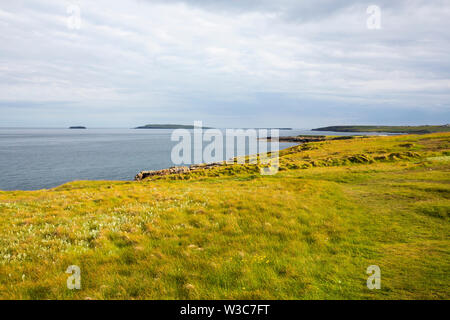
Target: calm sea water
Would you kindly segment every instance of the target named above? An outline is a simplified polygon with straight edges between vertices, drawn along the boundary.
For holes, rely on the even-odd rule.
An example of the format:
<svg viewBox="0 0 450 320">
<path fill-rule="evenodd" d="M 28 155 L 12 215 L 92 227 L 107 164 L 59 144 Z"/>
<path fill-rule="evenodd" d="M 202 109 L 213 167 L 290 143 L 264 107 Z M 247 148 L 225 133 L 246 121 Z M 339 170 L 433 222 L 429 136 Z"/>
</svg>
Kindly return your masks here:
<svg viewBox="0 0 450 320">
<path fill-rule="evenodd" d="M 177 143 L 170 140 L 172 130 L 164 129 L 93 129 L 81 130 L 59 129 L 0 129 L 0 190 L 30 190 L 54 187 L 75 180 L 132 180 L 137 173 L 143 170 L 156 170 L 170 167 L 174 165 L 171 160 L 171 150 Z M 328 134 L 324 132 L 319 133 L 303 130 L 286 130 L 280 132 L 280 136 L 307 134 Z M 280 149 L 286 148 L 294 144 L 288 143 L 280 143 Z"/>
</svg>

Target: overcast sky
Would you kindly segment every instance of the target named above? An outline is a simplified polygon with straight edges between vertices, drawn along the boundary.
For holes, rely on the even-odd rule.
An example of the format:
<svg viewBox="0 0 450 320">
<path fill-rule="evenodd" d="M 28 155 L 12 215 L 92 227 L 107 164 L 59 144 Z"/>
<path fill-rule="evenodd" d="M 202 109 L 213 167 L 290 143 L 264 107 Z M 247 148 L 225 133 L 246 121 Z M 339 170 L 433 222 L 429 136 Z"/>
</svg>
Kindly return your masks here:
<svg viewBox="0 0 450 320">
<path fill-rule="evenodd" d="M 202 120 L 204 125 L 225 127 L 276 126 L 303 128 L 343 124 L 442 124 L 450 122 L 450 1 L 352 0 L 213 0 L 158 1 L 68 0 L 1 0 L 0 5 L 0 126 L 64 127 L 71 125 L 84 125 L 92 127 L 129 127 L 150 123 L 191 123 L 195 120 Z M 381 11 L 380 29 L 368 28 L 367 21 L 371 15 L 366 12 L 369 5 L 377 5 Z M 80 8 L 80 25 L 74 9 Z"/>
</svg>

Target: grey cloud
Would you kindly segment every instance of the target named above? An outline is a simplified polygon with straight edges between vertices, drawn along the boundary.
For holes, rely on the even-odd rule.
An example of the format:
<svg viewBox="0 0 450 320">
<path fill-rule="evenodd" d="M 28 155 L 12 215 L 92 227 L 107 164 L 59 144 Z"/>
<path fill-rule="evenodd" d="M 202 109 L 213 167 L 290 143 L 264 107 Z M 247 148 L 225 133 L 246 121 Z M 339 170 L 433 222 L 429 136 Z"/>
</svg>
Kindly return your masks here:
<svg viewBox="0 0 450 320">
<path fill-rule="evenodd" d="M 279 117 L 279 126 L 304 126 L 332 119 L 369 121 L 385 115 L 385 122 L 400 118 L 439 120 L 448 119 L 450 95 L 449 64 L 450 39 L 448 33 L 450 8 L 446 1 L 374 1 L 382 10 L 382 30 L 366 29 L 366 7 L 373 1 L 286 1 L 194 1 L 105 1 L 68 0 L 64 1 L 36 0 L 1 3 L 0 8 L 0 124 L 21 123 L 20 110 L 25 100 L 35 111 L 35 119 L 49 119 L 46 106 L 58 105 L 57 114 L 52 116 L 49 125 L 66 118 L 90 118 L 109 126 L 127 124 L 147 117 L 163 121 L 201 117 L 214 125 L 225 126 L 227 121 L 250 122 L 243 126 L 258 125 Z M 66 8 L 69 3 L 79 4 L 82 14 L 81 30 L 68 30 Z M 22 124 L 27 126 L 34 119 L 28 117 Z"/>
</svg>

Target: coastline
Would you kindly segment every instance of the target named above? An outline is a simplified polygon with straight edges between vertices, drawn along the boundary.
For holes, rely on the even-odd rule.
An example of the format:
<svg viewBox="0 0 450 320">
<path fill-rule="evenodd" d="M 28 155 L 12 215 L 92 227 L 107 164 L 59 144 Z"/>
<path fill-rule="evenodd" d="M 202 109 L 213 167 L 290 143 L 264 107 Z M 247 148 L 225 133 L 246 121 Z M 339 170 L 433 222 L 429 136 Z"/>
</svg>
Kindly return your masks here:
<svg viewBox="0 0 450 320">
<path fill-rule="evenodd" d="M 134 170 L 128 170 L 127 175 L 123 175 L 119 177 L 113 175 L 109 176 L 109 173 L 96 174 L 94 171 L 92 175 L 85 174 L 80 176 L 72 175 L 67 175 L 68 180 L 64 177 L 55 183 L 51 181 L 46 185 L 36 183 L 37 186 L 33 186 L 34 183 L 24 180 L 24 184 L 19 183 L 14 174 L 11 174 L 11 181 L 15 181 L 11 186 L 5 185 L 4 188 L 0 188 L 1 191 L 24 191 L 49 190 L 60 187 L 65 184 L 77 181 L 138 181 L 150 176 L 159 176 L 184 172 L 193 172 L 224 165 L 223 163 L 207 163 L 177 167 L 172 166 L 169 162 L 166 166 L 160 166 L 161 169 L 145 169 L 145 164 L 142 166 L 134 166 Z M 302 134 L 295 136 L 280 136 L 278 139 L 279 142 L 292 144 L 299 144 L 313 142 L 341 140 L 349 140 L 358 137 L 370 137 L 361 135 L 343 135 L 339 136 L 327 135 L 309 135 Z M 279 151 L 285 150 L 295 146 L 293 145 L 283 146 Z M 271 141 L 270 137 L 258 139 Z"/>
</svg>

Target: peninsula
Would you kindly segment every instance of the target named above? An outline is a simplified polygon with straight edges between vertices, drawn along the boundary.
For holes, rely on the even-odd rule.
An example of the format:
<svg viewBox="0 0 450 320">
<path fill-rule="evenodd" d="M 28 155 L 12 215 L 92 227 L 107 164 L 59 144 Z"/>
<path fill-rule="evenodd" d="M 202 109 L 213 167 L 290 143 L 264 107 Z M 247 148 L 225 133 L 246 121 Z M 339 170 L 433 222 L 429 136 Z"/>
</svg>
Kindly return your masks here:
<svg viewBox="0 0 450 320">
<path fill-rule="evenodd" d="M 450 132 L 450 123 L 445 125 L 431 125 L 409 126 L 373 126 L 365 125 L 343 126 L 330 126 L 313 129 L 311 131 L 321 131 L 344 132 L 375 132 L 398 133 L 412 133 L 421 134 L 443 132 Z"/>
</svg>

